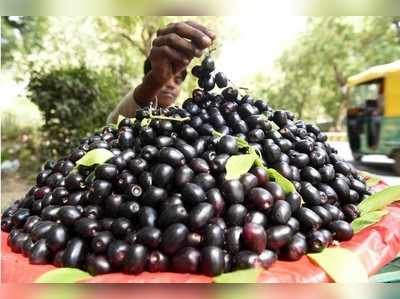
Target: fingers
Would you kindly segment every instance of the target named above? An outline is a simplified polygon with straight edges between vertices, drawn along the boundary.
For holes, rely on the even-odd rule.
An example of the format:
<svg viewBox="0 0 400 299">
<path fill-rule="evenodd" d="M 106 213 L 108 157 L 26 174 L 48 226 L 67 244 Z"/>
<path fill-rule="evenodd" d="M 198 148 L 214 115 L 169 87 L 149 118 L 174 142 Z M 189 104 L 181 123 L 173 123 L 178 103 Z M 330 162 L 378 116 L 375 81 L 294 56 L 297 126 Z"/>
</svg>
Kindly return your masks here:
<svg viewBox="0 0 400 299">
<path fill-rule="evenodd" d="M 158 30 L 157 35 L 159 36 L 174 33 L 178 35 L 183 38 L 189 39 L 191 41 L 195 44 L 197 48 L 202 49 L 209 47 L 212 43 L 212 37 L 208 35 L 210 33 L 205 32 L 198 28 L 186 23 L 180 22 L 182 23 L 173 23 L 167 26 L 166 28 Z"/>
<path fill-rule="evenodd" d="M 199 30 L 200 30 L 206 34 L 213 40 L 216 38 L 216 34 L 215 33 L 204 26 L 193 21 L 187 21 L 184 23 L 186 23 L 191 26 L 197 28 Z"/>
<path fill-rule="evenodd" d="M 202 50 L 198 49 L 195 45 L 188 41 L 188 40 L 181 37 L 178 34 L 174 33 L 169 33 L 171 34 L 162 35 L 156 38 L 153 42 L 153 46 L 159 47 L 164 46 L 168 46 L 180 52 L 183 52 L 186 56 L 191 57 L 201 57 L 202 53 Z"/>
<path fill-rule="evenodd" d="M 154 47 L 151 49 L 150 56 L 150 60 L 156 62 L 165 60 L 166 58 L 174 65 L 178 65 L 180 69 L 184 67 L 190 63 L 190 57 L 188 57 L 181 52 L 180 52 L 175 49 L 165 45 L 162 46 L 158 47 Z"/>
</svg>

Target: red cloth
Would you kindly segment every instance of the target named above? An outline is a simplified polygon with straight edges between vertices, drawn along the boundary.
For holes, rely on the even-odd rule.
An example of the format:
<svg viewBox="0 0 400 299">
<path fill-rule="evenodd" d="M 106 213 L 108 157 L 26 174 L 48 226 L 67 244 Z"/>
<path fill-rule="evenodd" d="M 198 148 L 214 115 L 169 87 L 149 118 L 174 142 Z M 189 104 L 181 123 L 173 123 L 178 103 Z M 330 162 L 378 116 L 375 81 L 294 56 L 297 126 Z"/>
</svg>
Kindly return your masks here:
<svg viewBox="0 0 400 299">
<path fill-rule="evenodd" d="M 385 265 L 395 258 L 400 250 L 400 203 L 394 203 L 387 208 L 389 213 L 382 218 L 379 222 L 357 233 L 350 241 L 343 242 L 339 245 L 349 249 L 357 254 L 369 275 L 376 273 Z M 331 280 L 323 270 L 313 263 L 304 255 L 299 261 L 293 262 L 278 261 L 269 269 L 263 272 L 258 278 L 258 282 L 273 282 L 277 283 L 286 282 L 292 283 L 297 282 L 329 282 Z M 50 265 L 45 265 L 41 266 L 29 264 L 29 260 L 20 254 L 13 253 L 7 245 L 7 234 L 2 232 L 2 246 L 1 263 L 2 277 L 1 279 L 3 283 L 25 283 L 32 282 L 42 274 L 48 271 L 56 268 Z M 128 275 L 120 273 L 115 273 L 98 276 L 82 281 L 84 282 L 119 283 L 117 282 L 130 283 L 142 283 L 146 282 L 161 283 L 209 283 L 213 279 L 202 275 L 197 275 L 170 273 L 150 273 L 146 272 L 139 275 Z"/>
</svg>

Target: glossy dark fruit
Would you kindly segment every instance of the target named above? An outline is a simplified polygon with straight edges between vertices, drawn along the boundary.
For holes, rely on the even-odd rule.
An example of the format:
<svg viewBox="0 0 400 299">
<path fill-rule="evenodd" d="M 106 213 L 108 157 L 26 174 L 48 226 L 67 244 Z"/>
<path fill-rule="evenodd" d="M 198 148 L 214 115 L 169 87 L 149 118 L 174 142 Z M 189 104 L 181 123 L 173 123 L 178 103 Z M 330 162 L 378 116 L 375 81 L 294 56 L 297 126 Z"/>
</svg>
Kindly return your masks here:
<svg viewBox="0 0 400 299">
<path fill-rule="evenodd" d="M 339 199 L 337 194 L 334 189 L 330 186 L 326 184 L 319 184 L 318 189 L 326 194 L 327 198 L 327 203 L 333 204 L 337 202 Z"/>
<path fill-rule="evenodd" d="M 143 195 L 142 201 L 144 205 L 155 207 L 156 206 L 167 198 L 168 194 L 165 189 L 154 186 L 151 186 Z"/>
<path fill-rule="evenodd" d="M 339 241 L 346 241 L 351 239 L 353 235 L 353 230 L 350 224 L 347 222 L 343 220 L 338 220 L 331 222 L 331 223 L 328 227 L 328 228 L 331 232 L 333 236 L 333 238 Z"/>
<path fill-rule="evenodd" d="M 38 221 L 32 228 L 31 233 L 31 237 L 34 242 L 35 242 L 41 239 L 45 239 L 47 236 L 47 234 L 55 223 L 51 221 Z"/>
<path fill-rule="evenodd" d="M 306 231 L 315 230 L 319 229 L 322 224 L 322 219 L 318 216 L 319 215 L 310 209 L 305 207 L 302 207 L 295 212 L 295 217 L 299 220 L 300 224 L 302 230 Z"/>
<path fill-rule="evenodd" d="M 158 187 L 163 187 L 168 184 L 173 180 L 174 176 L 174 168 L 168 164 L 162 163 L 157 165 L 156 166 L 152 172 L 153 184 Z"/>
<path fill-rule="evenodd" d="M 103 218 L 99 220 L 99 224 L 101 228 L 101 230 L 105 231 L 109 231 L 111 228 L 112 223 L 114 222 L 114 218 Z"/>
<path fill-rule="evenodd" d="M 147 161 L 149 162 L 156 158 L 156 157 L 158 153 L 159 152 L 157 147 L 152 145 L 146 145 L 141 149 L 140 156 L 143 158 Z"/>
<path fill-rule="evenodd" d="M 216 188 L 211 188 L 213 189 L 208 190 L 206 195 L 207 197 L 207 202 L 211 204 L 213 206 L 214 210 L 214 214 L 217 218 L 218 217 L 224 212 L 225 208 L 225 201 L 220 191 Z"/>
<path fill-rule="evenodd" d="M 314 206 L 310 208 L 320 217 L 322 221 L 322 225 L 325 226 L 327 225 L 333 220 L 332 215 L 329 211 L 322 206 Z"/>
<path fill-rule="evenodd" d="M 145 207 L 141 207 L 138 213 L 138 221 L 140 226 L 156 226 L 156 222 L 158 217 L 157 211 L 153 208 L 152 207 L 144 206 Z"/>
<path fill-rule="evenodd" d="M 121 131 L 118 136 L 118 143 L 121 148 L 125 149 L 130 148 L 133 146 L 134 140 L 134 134 L 133 136 L 132 132 L 126 131 Z"/>
<path fill-rule="evenodd" d="M 195 129 L 189 125 L 187 125 L 187 124 L 183 126 L 180 131 L 180 137 L 186 141 L 189 142 L 191 142 L 199 138 L 199 134 L 196 129 Z M 194 106 L 195 108 L 195 105 Z"/>
<path fill-rule="evenodd" d="M 112 270 L 112 268 L 106 257 L 102 255 L 95 255 L 91 254 L 87 256 L 86 261 L 87 272 L 92 275 L 94 276 L 99 275 L 110 273 Z"/>
<path fill-rule="evenodd" d="M 131 222 L 129 219 L 125 218 L 121 217 L 123 218 L 118 218 L 114 220 L 112 225 L 111 227 L 111 231 L 115 237 L 116 236 L 117 238 L 121 238 L 125 237 L 128 232 L 132 231 L 132 227 Z"/>
<path fill-rule="evenodd" d="M 205 191 L 207 191 L 212 188 L 215 187 L 216 183 L 215 179 L 214 178 L 211 174 L 205 173 L 200 173 L 194 177 L 193 182 L 193 183 L 198 185 Z"/>
<path fill-rule="evenodd" d="M 79 205 L 83 204 L 84 198 L 85 200 L 84 195 L 87 194 L 83 191 L 76 191 L 78 192 L 71 193 L 68 198 L 67 202 L 64 204 L 69 205 Z"/>
<path fill-rule="evenodd" d="M 261 261 L 259 257 L 256 253 L 250 251 L 245 250 L 238 252 L 234 257 L 234 269 L 239 270 L 258 267 L 262 265 Z"/>
<path fill-rule="evenodd" d="M 177 143 L 174 145 L 184 156 L 187 161 L 189 161 L 194 158 L 195 158 L 196 154 L 197 154 L 195 148 L 187 143 L 181 142 L 182 143 Z M 183 167 L 185 167 L 184 165 Z"/>
<path fill-rule="evenodd" d="M 22 228 L 25 223 L 29 217 L 30 216 L 30 212 L 29 209 L 21 208 L 20 208 L 12 215 L 11 220 L 14 227 L 18 228 Z"/>
<path fill-rule="evenodd" d="M 196 249 L 192 247 L 185 247 L 181 249 L 173 256 L 172 261 L 172 267 L 176 272 L 181 273 L 190 273 L 195 274 L 199 272 L 199 268 L 201 259 L 201 255 L 199 251 Z"/>
<path fill-rule="evenodd" d="M 188 221 L 189 228 L 194 231 L 201 230 L 199 229 L 203 228 L 214 215 L 214 211 L 213 207 L 210 203 L 204 202 L 202 202 L 193 207 L 189 214 Z"/>
<path fill-rule="evenodd" d="M 33 245 L 29 258 L 29 262 L 32 264 L 37 265 L 42 265 L 47 264 L 50 258 L 50 252 L 46 245 L 46 240 L 42 239 L 38 241 Z"/>
<path fill-rule="evenodd" d="M 208 56 L 204 58 L 201 64 L 201 66 L 202 70 L 208 73 L 212 72 L 215 68 L 215 64 L 213 59 L 209 56 Z"/>
<path fill-rule="evenodd" d="M 11 250 L 16 253 L 21 253 L 23 248 L 23 244 L 29 239 L 29 235 L 20 231 L 12 237 L 10 241 L 11 241 L 10 244 Z"/>
<path fill-rule="evenodd" d="M 206 246 L 215 246 L 222 247 L 224 244 L 224 231 L 219 225 L 215 224 L 211 224 L 207 225 L 204 231 L 203 239 L 202 243 Z"/>
<path fill-rule="evenodd" d="M 226 87 L 222 92 L 223 97 L 227 100 L 232 101 L 236 100 L 238 96 L 238 90 L 231 87 Z"/>
<path fill-rule="evenodd" d="M 57 223 L 59 224 L 56 224 L 51 228 L 47 234 L 46 239 L 46 244 L 48 249 L 53 252 L 56 252 L 65 248 L 69 235 L 67 228 L 62 224 Z"/>
<path fill-rule="evenodd" d="M 226 246 L 225 247 L 229 253 L 233 254 L 239 252 L 241 248 L 242 233 L 243 231 L 242 227 L 238 226 L 232 226 L 227 230 L 225 238 L 226 242 Z"/>
<path fill-rule="evenodd" d="M 207 162 L 207 161 L 201 158 L 195 158 L 191 160 L 189 165 L 192 170 L 196 173 L 208 173 L 210 170 L 209 166 Z"/>
<path fill-rule="evenodd" d="M 354 204 L 347 204 L 343 206 L 341 208 L 345 217 L 345 219 L 347 222 L 351 222 L 360 216 L 360 211 L 358 207 Z"/>
<path fill-rule="evenodd" d="M 219 72 L 215 75 L 215 79 L 216 85 L 220 88 L 225 88 L 227 86 L 228 82 L 228 81 L 224 73 L 223 72 Z"/>
<path fill-rule="evenodd" d="M 185 158 L 182 152 L 172 147 L 165 147 L 160 150 L 158 154 L 159 162 L 167 163 L 173 167 L 179 167 L 184 165 L 185 163 Z"/>
<path fill-rule="evenodd" d="M 281 162 L 283 161 L 276 163 L 273 166 L 274 169 L 278 171 L 281 175 L 289 179 L 290 181 L 292 178 L 292 169 L 290 165 L 286 162 Z"/>
<path fill-rule="evenodd" d="M 244 221 L 246 223 L 253 223 L 258 224 L 264 227 L 265 226 L 267 225 L 268 219 L 267 221 L 267 217 L 264 213 L 257 211 L 252 211 L 247 213 L 245 218 Z"/>
<path fill-rule="evenodd" d="M 233 136 L 227 135 L 223 135 L 218 142 L 216 147 L 217 153 L 221 154 L 225 154 L 234 155 L 238 153 L 238 146 L 236 140 Z"/>
<path fill-rule="evenodd" d="M 258 186 L 264 186 L 269 180 L 269 178 L 267 172 L 263 169 L 265 168 L 259 167 L 254 167 L 253 169 L 252 167 L 251 173 L 254 174 L 257 178 L 258 182 Z"/>
<path fill-rule="evenodd" d="M 348 202 L 353 204 L 357 204 L 362 200 L 362 196 L 361 198 L 358 192 L 352 189 L 350 189 L 349 194 L 349 198 Z"/>
<path fill-rule="evenodd" d="M 123 203 L 124 199 L 122 195 L 118 194 L 112 194 L 103 200 L 103 204 L 106 212 L 107 214 L 113 217 L 116 217 L 118 214 L 119 208 L 122 203 Z"/>
<path fill-rule="evenodd" d="M 65 185 L 67 190 L 71 192 L 72 191 L 76 191 L 83 190 L 85 187 L 84 177 L 78 172 L 71 172 L 65 179 Z"/>
<path fill-rule="evenodd" d="M 41 199 L 46 195 L 52 191 L 53 190 L 49 187 L 47 186 L 43 186 L 39 188 L 34 192 L 34 196 L 35 200 L 37 200 Z"/>
<path fill-rule="evenodd" d="M 82 239 L 78 238 L 73 238 L 68 241 L 63 255 L 62 260 L 63 267 L 79 267 L 84 261 L 85 255 L 87 251 L 86 245 Z"/>
<path fill-rule="evenodd" d="M 242 238 L 244 246 L 246 249 L 250 250 L 259 254 L 263 251 L 265 250 L 267 240 L 267 236 L 265 230 L 261 225 L 253 223 L 248 223 L 244 225 L 242 234 Z"/>
<path fill-rule="evenodd" d="M 325 183 L 332 181 L 335 177 L 335 170 L 333 166 L 334 165 L 328 164 L 324 166 L 320 168 L 319 167 L 319 171 L 321 178 L 322 182 L 327 182 Z"/>
<path fill-rule="evenodd" d="M 351 179 L 350 182 L 350 187 L 358 193 L 362 195 L 367 193 L 367 187 L 365 183 L 359 180 L 355 179 Z"/>
<path fill-rule="evenodd" d="M 321 205 L 322 203 L 321 195 L 318 189 L 313 186 L 310 182 L 302 182 L 301 185 L 300 193 L 305 203 L 310 206 Z"/>
<path fill-rule="evenodd" d="M 91 187 L 90 186 L 90 190 L 95 198 L 104 198 L 108 196 L 111 192 L 112 188 L 112 184 L 109 182 L 105 180 L 95 180 Z"/>
<path fill-rule="evenodd" d="M 261 262 L 261 266 L 265 269 L 269 269 L 272 265 L 277 259 L 277 254 L 273 251 L 269 250 L 265 250 L 259 254 L 259 258 Z"/>
<path fill-rule="evenodd" d="M 308 165 L 310 161 L 310 160 L 307 154 L 294 151 L 290 153 L 289 154 L 290 163 L 301 169 Z"/>
<path fill-rule="evenodd" d="M 321 231 L 315 230 L 317 231 L 312 231 L 310 232 L 306 235 L 306 239 L 308 247 L 308 250 L 312 252 L 321 252 L 328 244 L 327 245 L 328 240 L 327 240 L 324 235 Z"/>
<path fill-rule="evenodd" d="M 251 173 L 245 173 L 247 174 L 243 174 L 240 178 L 240 182 L 241 182 L 244 189 L 245 194 L 252 189 L 258 186 L 258 181 L 257 176 Z"/>
<path fill-rule="evenodd" d="M 141 158 L 134 158 L 136 159 L 131 159 L 128 163 L 129 168 L 133 175 L 138 175 L 147 169 L 148 165 L 148 163 L 145 159 Z"/>
<path fill-rule="evenodd" d="M 22 246 L 21 251 L 24 257 L 29 257 L 32 251 L 32 249 L 35 243 L 34 243 L 30 237 L 29 237 L 23 242 Z"/>
<path fill-rule="evenodd" d="M 273 222 L 277 223 L 278 224 L 286 224 L 290 218 L 292 213 L 290 204 L 286 201 L 282 200 L 279 200 L 274 203 L 270 216 Z"/>
<path fill-rule="evenodd" d="M 112 164 L 106 163 L 96 167 L 95 171 L 95 175 L 97 179 L 101 179 L 111 181 L 115 180 L 117 177 L 119 172 L 117 166 Z"/>
<path fill-rule="evenodd" d="M 271 195 L 273 196 L 274 200 L 285 200 L 285 193 L 280 185 L 274 182 L 266 182 L 263 187 L 270 192 Z"/>
<path fill-rule="evenodd" d="M 291 261 L 295 261 L 299 260 L 302 256 L 306 254 L 307 248 L 307 244 L 306 239 L 302 236 L 295 234 L 290 242 L 283 247 L 279 249 L 279 258 L 285 260 Z"/>
<path fill-rule="evenodd" d="M 182 190 L 182 194 L 184 201 L 190 204 L 194 205 L 201 202 L 205 201 L 207 197 L 205 191 L 199 186 L 193 183 L 188 183 L 186 184 L 185 184 Z"/>
<path fill-rule="evenodd" d="M 97 205 L 86 205 L 88 206 L 84 207 L 82 215 L 85 217 L 96 219 L 98 219 L 102 217 L 103 215 L 103 210 L 101 206 Z"/>
<path fill-rule="evenodd" d="M 123 261 L 123 272 L 129 274 L 138 274 L 143 272 L 145 268 L 146 264 L 147 256 L 148 253 L 146 247 L 140 244 L 132 244 L 134 245 L 130 246 L 125 255 L 125 257 Z"/>
<path fill-rule="evenodd" d="M 44 170 L 43 170 L 37 175 L 36 180 L 37 186 L 39 186 L 40 187 L 45 185 L 47 177 L 50 175 L 51 175 L 52 171 L 51 169 L 46 169 Z"/>
<path fill-rule="evenodd" d="M 312 152 L 314 148 L 314 144 L 310 140 L 305 139 L 298 141 L 295 145 L 295 149 L 300 152 L 309 154 L 310 153 Z"/>
<path fill-rule="evenodd" d="M 345 201 L 349 200 L 350 194 L 350 190 L 349 186 L 344 180 L 340 178 L 337 178 L 330 182 L 330 186 L 334 189 L 341 201 Z"/>
<path fill-rule="evenodd" d="M 192 143 L 192 145 L 195 149 L 198 156 L 202 155 L 202 154 L 205 150 L 206 149 L 207 141 L 205 138 L 200 138 L 196 140 Z"/>
<path fill-rule="evenodd" d="M 179 223 L 177 222 L 186 223 L 187 221 L 189 216 L 187 211 L 183 205 L 174 205 L 162 211 L 158 219 L 158 226 L 162 228 L 168 227 L 169 226 L 174 223 Z"/>
<path fill-rule="evenodd" d="M 97 220 L 85 217 L 84 217 L 75 221 L 74 225 L 74 229 L 81 237 L 86 238 L 90 238 L 95 236 L 98 232 L 100 228 L 99 224 Z"/>
<path fill-rule="evenodd" d="M 337 207 L 331 204 L 326 204 L 322 206 L 331 214 L 332 220 L 333 221 L 338 220 L 342 220 L 344 219 L 344 215 L 342 211 Z"/>
<path fill-rule="evenodd" d="M 286 224 L 287 225 L 291 228 L 293 234 L 297 233 L 300 229 L 300 223 L 296 218 L 292 217 L 291 217 Z"/>
<path fill-rule="evenodd" d="M 187 237 L 186 242 L 185 242 L 187 246 L 192 247 L 197 247 L 201 246 L 202 242 L 203 242 L 203 238 L 201 234 L 200 233 L 192 232 L 187 235 Z"/>
<path fill-rule="evenodd" d="M 310 156 L 310 162 L 313 167 L 318 168 L 323 166 L 327 158 L 327 155 L 325 151 L 323 150 L 314 150 L 314 151 L 310 153 L 309 158 Z"/>
<path fill-rule="evenodd" d="M 314 185 L 318 184 L 321 180 L 321 176 L 319 172 L 314 168 L 310 166 L 305 166 L 301 171 L 301 176 L 302 180 L 307 181 Z"/>
<path fill-rule="evenodd" d="M 333 239 L 332 233 L 327 229 L 320 229 L 319 231 L 322 233 L 325 239 L 327 246 L 328 246 L 332 243 Z"/>
<path fill-rule="evenodd" d="M 247 213 L 247 209 L 244 205 L 240 204 L 234 204 L 230 206 L 226 212 L 224 217 L 226 221 L 229 226 L 242 226 Z"/>
<path fill-rule="evenodd" d="M 24 232 L 29 233 L 30 233 L 34 225 L 42 219 L 39 216 L 35 215 L 32 216 L 28 217 L 23 227 Z"/>
<path fill-rule="evenodd" d="M 111 265 L 112 265 L 113 269 L 121 269 L 122 265 L 124 264 L 124 260 L 130 247 L 126 242 L 119 240 L 113 240 L 109 245 L 107 249 L 107 258 Z"/>
<path fill-rule="evenodd" d="M 177 186 L 183 186 L 191 181 L 194 176 L 194 173 L 192 169 L 186 165 L 184 165 L 177 169 L 175 173 L 175 177 L 174 181 Z"/>
<path fill-rule="evenodd" d="M 101 254 L 106 252 L 108 245 L 112 242 L 113 238 L 113 235 L 108 231 L 100 231 L 91 241 L 91 248 L 95 254 Z"/>
<path fill-rule="evenodd" d="M 160 230 L 154 227 L 144 227 L 140 229 L 137 233 L 137 237 L 136 241 L 139 243 L 144 245 L 149 248 L 157 248 L 157 247 L 161 241 L 161 234 L 162 234 Z"/>
<path fill-rule="evenodd" d="M 160 247 L 163 252 L 168 255 L 173 254 L 185 245 L 188 233 L 189 233 L 188 229 L 184 224 L 180 223 L 175 223 L 170 226 L 163 232 Z"/>
<path fill-rule="evenodd" d="M 298 209 L 301 207 L 302 198 L 299 193 L 295 192 L 292 192 L 287 194 L 285 199 L 289 204 L 291 208 L 292 213 L 293 213 Z"/>
<path fill-rule="evenodd" d="M 282 247 L 290 241 L 293 235 L 293 233 L 291 229 L 288 225 L 277 225 L 271 227 L 266 231 L 267 237 L 267 239 L 266 248 L 272 250 L 276 250 Z"/>
<path fill-rule="evenodd" d="M 164 212 L 166 210 L 176 205 L 185 205 L 183 204 L 182 195 L 179 193 L 174 193 L 166 199 L 161 205 L 160 207 L 160 211 Z"/>
<path fill-rule="evenodd" d="M 343 161 L 338 161 L 335 165 L 335 170 L 337 173 L 341 173 L 346 176 L 350 175 L 351 173 L 351 168 L 349 164 L 347 162 Z"/>
<path fill-rule="evenodd" d="M 170 266 L 168 257 L 161 252 L 157 250 L 151 252 L 148 256 L 147 263 L 147 267 L 148 271 L 152 273 L 159 272 L 167 272 Z"/>
<path fill-rule="evenodd" d="M 215 172 L 216 173 L 221 173 L 225 171 L 225 167 L 228 159 L 229 159 L 230 156 L 227 154 L 219 154 L 221 155 L 217 155 L 210 163 L 209 162 L 211 171 Z"/>
<path fill-rule="evenodd" d="M 272 164 L 279 162 L 281 158 L 282 154 L 282 152 L 279 146 L 274 143 L 272 139 L 267 139 L 270 141 L 269 143 L 265 141 L 263 143 L 263 147 L 262 145 L 265 160 L 269 163 Z"/>
<path fill-rule="evenodd" d="M 240 203 L 244 201 L 244 189 L 242 184 L 239 180 L 235 179 L 231 180 L 227 180 L 222 184 L 221 191 L 225 199 L 232 203 Z"/>
<path fill-rule="evenodd" d="M 63 175 L 61 173 L 57 172 L 56 172 L 47 177 L 45 185 L 52 188 L 58 187 L 56 186 L 60 184 L 59 183 L 63 180 Z"/>
<path fill-rule="evenodd" d="M 224 254 L 222 250 L 218 247 L 214 246 L 205 246 L 201 251 L 201 264 L 202 272 L 204 275 L 211 276 L 216 276 L 221 274 L 224 270 Z"/>
</svg>

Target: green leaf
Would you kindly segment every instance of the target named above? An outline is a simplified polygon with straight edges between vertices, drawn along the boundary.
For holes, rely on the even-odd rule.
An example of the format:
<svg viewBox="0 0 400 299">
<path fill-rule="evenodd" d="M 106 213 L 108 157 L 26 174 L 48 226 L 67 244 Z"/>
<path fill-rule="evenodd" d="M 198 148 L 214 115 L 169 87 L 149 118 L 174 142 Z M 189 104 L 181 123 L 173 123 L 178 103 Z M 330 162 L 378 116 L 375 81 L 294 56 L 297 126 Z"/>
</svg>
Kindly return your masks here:
<svg viewBox="0 0 400 299">
<path fill-rule="evenodd" d="M 337 247 L 323 249 L 321 253 L 308 254 L 308 257 L 321 267 L 335 282 L 353 283 L 368 282 L 368 275 L 366 271 L 358 257 L 354 253 L 349 250 L 345 248 Z"/>
<path fill-rule="evenodd" d="M 383 210 L 379 210 L 377 211 L 373 211 L 363 214 L 361 217 L 357 218 L 353 221 L 352 221 L 351 225 L 353 229 L 354 233 L 356 233 L 369 226 L 373 224 L 378 222 L 382 217 L 388 213 L 387 211 Z"/>
<path fill-rule="evenodd" d="M 52 270 L 47 272 L 43 274 L 35 280 L 35 283 L 74 283 L 80 280 L 93 277 L 88 273 L 83 271 L 75 268 L 60 268 L 58 269 Z"/>
<path fill-rule="evenodd" d="M 214 278 L 213 282 L 216 283 L 256 283 L 258 277 L 263 270 L 260 268 L 250 268 L 252 269 L 240 270 L 228 273 L 222 274 Z"/>
<path fill-rule="evenodd" d="M 213 136 L 216 137 L 220 137 L 224 136 L 224 134 L 219 132 L 215 130 L 213 130 L 212 133 Z"/>
<path fill-rule="evenodd" d="M 97 164 L 102 164 L 109 159 L 114 156 L 112 152 L 106 149 L 100 148 L 98 149 L 94 149 L 88 152 L 80 159 L 76 162 L 76 166 L 80 165 L 87 166 L 91 166 Z"/>
<path fill-rule="evenodd" d="M 292 182 L 280 174 L 277 170 L 270 168 L 266 168 L 266 170 L 269 176 L 273 178 L 276 182 L 278 184 L 282 187 L 285 192 L 286 193 L 297 192 L 295 186 L 291 183 Z"/>
<path fill-rule="evenodd" d="M 400 271 L 395 271 L 391 272 L 388 272 L 377 274 L 373 276 L 370 277 L 369 282 L 378 283 L 396 283 L 400 282 Z"/>
<path fill-rule="evenodd" d="M 237 179 L 242 175 L 248 172 L 254 163 L 257 157 L 255 155 L 251 154 L 243 154 L 241 155 L 237 155 L 231 156 L 228 160 L 226 164 L 226 179 L 229 180 L 233 179 Z"/>
<path fill-rule="evenodd" d="M 270 121 L 270 122 L 272 126 L 272 130 L 276 130 L 276 131 L 280 129 L 280 128 L 274 121 Z"/>
<path fill-rule="evenodd" d="M 387 206 L 388 205 L 398 200 L 400 200 L 400 186 L 390 186 L 370 196 L 361 202 L 358 206 L 362 215 L 372 211 L 380 210 Z"/>
</svg>

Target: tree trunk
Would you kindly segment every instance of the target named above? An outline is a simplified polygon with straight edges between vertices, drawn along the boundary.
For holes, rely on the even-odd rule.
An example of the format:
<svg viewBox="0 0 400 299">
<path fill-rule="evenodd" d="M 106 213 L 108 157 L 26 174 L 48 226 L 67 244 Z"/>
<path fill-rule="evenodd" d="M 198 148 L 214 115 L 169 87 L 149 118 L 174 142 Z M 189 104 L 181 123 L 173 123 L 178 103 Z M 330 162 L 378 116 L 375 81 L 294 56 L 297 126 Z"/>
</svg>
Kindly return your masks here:
<svg viewBox="0 0 400 299">
<path fill-rule="evenodd" d="M 338 89 L 341 96 L 340 104 L 338 114 L 335 123 L 335 130 L 339 131 L 343 129 L 342 124 L 345 118 L 349 103 L 349 91 L 347 87 L 346 89 L 346 84 L 347 82 L 345 77 L 339 70 L 337 65 L 334 61 L 332 64 Z"/>
</svg>

